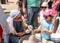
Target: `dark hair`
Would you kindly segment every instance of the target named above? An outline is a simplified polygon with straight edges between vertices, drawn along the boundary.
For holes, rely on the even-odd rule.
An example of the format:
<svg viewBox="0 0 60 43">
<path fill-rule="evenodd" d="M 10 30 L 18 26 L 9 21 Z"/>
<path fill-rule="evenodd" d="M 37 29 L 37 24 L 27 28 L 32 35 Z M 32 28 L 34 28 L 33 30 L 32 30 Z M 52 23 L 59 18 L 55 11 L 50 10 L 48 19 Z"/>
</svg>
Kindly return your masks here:
<svg viewBox="0 0 60 43">
<path fill-rule="evenodd" d="M 48 8 L 46 7 L 42 7 L 41 5 L 41 8 Z"/>
<path fill-rule="evenodd" d="M 52 7 L 53 1 L 50 0 L 48 3 L 48 8 L 51 9 Z"/>
<path fill-rule="evenodd" d="M 49 16 L 44 16 L 45 18 L 49 17 L 53 17 L 52 18 L 54 17 L 51 15 L 47 15 Z"/>
<path fill-rule="evenodd" d="M 60 2 L 59 2 L 56 8 L 57 11 L 60 12 Z"/>
<path fill-rule="evenodd" d="M 54 17 L 51 15 L 49 15 L 49 17 Z"/>
</svg>

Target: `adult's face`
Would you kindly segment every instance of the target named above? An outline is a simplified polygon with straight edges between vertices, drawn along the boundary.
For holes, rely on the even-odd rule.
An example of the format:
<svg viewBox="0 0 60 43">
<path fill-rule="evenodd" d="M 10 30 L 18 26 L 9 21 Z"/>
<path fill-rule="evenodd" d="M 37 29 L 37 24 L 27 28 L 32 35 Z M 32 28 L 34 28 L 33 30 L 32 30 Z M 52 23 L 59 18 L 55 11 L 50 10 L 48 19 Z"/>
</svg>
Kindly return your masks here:
<svg viewBox="0 0 60 43">
<path fill-rule="evenodd" d="M 20 19 L 21 18 L 21 14 L 19 13 L 16 17 L 15 19 Z"/>
<path fill-rule="evenodd" d="M 42 6 L 42 9 L 45 10 L 46 10 L 47 7 L 46 6 Z"/>
</svg>

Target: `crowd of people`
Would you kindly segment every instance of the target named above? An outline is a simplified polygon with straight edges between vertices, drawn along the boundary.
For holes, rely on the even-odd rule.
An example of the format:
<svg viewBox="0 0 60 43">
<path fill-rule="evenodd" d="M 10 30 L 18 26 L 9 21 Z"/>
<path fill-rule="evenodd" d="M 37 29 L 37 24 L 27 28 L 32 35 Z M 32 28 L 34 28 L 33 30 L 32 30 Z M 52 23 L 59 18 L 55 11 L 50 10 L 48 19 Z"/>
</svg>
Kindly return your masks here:
<svg viewBox="0 0 60 43">
<path fill-rule="evenodd" d="M 37 31 L 37 34 L 39 30 L 40 32 L 41 39 L 42 41 L 40 42 L 45 43 L 49 43 L 49 41 L 51 41 L 51 34 L 55 33 L 54 34 L 55 36 L 58 32 L 60 36 L 60 0 L 22 0 L 24 1 L 20 0 L 19 0 L 18 4 L 19 8 L 17 9 L 15 9 L 11 10 L 11 11 L 8 18 L 6 19 L 7 33 L 6 37 L 4 37 L 5 39 L 4 38 L 4 43 L 20 43 L 21 36 L 22 37 L 26 35 L 31 35 L 31 31 L 35 32 L 33 33 L 34 35 Z M 0 33 L 1 33 L 0 36 L 1 34 L 0 39 L 0 43 L 2 43 L 2 32 L 5 30 L 1 30 Z M 0 29 L 2 29 L 2 26 L 0 26 L 1 28 Z M 31 27 L 32 25 L 32 29 L 30 29 Z M 50 42 L 53 43 L 54 43 L 54 42 Z"/>
</svg>

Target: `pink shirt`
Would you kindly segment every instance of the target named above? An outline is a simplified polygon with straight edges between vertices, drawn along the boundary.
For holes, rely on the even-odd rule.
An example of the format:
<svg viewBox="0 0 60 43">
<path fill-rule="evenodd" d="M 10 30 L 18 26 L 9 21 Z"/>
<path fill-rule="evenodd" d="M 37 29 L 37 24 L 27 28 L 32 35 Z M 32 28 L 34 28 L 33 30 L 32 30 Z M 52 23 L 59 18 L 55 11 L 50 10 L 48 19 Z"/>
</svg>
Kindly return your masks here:
<svg viewBox="0 0 60 43">
<path fill-rule="evenodd" d="M 55 2 L 54 2 L 52 6 L 52 8 L 54 12 L 55 15 L 57 13 L 56 9 L 57 5 L 59 2 L 59 0 Z"/>
</svg>

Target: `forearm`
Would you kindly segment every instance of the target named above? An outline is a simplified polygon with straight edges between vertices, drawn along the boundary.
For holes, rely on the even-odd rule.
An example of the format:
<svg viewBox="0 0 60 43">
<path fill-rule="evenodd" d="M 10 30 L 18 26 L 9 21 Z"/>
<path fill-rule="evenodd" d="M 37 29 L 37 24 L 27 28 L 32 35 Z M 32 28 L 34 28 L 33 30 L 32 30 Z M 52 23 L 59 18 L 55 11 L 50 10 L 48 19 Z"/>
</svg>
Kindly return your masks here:
<svg viewBox="0 0 60 43">
<path fill-rule="evenodd" d="M 49 30 L 43 27 L 42 26 L 42 30 L 41 31 L 46 33 L 51 34 L 53 33 L 53 29 Z"/>
<path fill-rule="evenodd" d="M 23 0 L 22 6 L 24 7 L 22 8 L 25 8 L 26 0 Z"/>
<path fill-rule="evenodd" d="M 40 17 L 38 17 L 38 24 L 40 24 Z"/>
<path fill-rule="evenodd" d="M 51 34 L 54 32 L 51 30 L 46 30 L 46 33 Z"/>
<path fill-rule="evenodd" d="M 53 32 L 55 33 L 57 29 L 58 25 L 57 27 L 57 21 L 55 19 L 54 23 L 54 27 Z"/>
<path fill-rule="evenodd" d="M 23 16 L 22 17 L 22 26 L 25 28 L 29 27 L 28 26 Z"/>
<path fill-rule="evenodd" d="M 17 35 L 15 36 L 21 36 L 27 33 L 23 32 L 20 32 L 15 34 Z"/>
<path fill-rule="evenodd" d="M 21 36 L 27 33 L 25 31 L 17 33 L 16 31 L 15 31 L 11 33 L 12 35 Z"/>
</svg>

